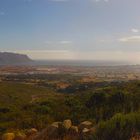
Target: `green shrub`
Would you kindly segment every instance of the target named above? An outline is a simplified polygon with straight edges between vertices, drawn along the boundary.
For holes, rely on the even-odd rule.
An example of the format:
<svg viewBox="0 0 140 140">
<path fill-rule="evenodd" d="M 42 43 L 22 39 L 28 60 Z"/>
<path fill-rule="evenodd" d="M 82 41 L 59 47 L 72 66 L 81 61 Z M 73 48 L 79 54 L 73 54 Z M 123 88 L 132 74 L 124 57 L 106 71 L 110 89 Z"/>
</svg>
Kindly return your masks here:
<svg viewBox="0 0 140 140">
<path fill-rule="evenodd" d="M 97 135 L 100 140 L 110 140 L 108 139 L 115 140 L 129 140 L 131 136 L 131 135 L 134 130 L 139 132 L 140 130 L 140 114 L 139 112 L 137 113 L 133 113 L 125 115 L 123 114 L 117 114 L 109 120 L 107 121 L 100 122 L 97 128 Z"/>
</svg>

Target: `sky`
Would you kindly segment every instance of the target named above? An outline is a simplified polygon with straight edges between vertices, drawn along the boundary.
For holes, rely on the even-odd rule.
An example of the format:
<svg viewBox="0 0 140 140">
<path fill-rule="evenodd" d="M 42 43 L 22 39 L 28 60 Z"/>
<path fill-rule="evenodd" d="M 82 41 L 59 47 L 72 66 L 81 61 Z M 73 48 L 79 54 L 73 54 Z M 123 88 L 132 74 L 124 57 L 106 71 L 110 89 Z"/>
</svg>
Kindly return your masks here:
<svg viewBox="0 0 140 140">
<path fill-rule="evenodd" d="M 20 53 L 29 55 L 33 59 L 45 59 L 49 60 L 51 59 L 56 60 L 54 59 L 75 60 L 95 60 L 128 61 L 136 63 L 140 63 L 140 0 L 0 0 L 0 51 L 4 51 Z"/>
</svg>

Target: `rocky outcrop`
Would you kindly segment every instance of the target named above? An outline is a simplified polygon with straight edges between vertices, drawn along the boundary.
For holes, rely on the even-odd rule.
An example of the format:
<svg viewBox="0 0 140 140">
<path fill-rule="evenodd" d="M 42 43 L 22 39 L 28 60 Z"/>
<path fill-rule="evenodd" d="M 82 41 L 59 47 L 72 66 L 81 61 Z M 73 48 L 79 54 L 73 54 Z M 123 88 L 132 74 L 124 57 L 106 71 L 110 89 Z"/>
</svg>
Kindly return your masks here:
<svg viewBox="0 0 140 140">
<path fill-rule="evenodd" d="M 2 136 L 2 140 L 14 140 L 15 138 L 15 134 L 13 133 L 6 133 Z"/>
<path fill-rule="evenodd" d="M 36 137 L 36 135 L 38 132 L 38 130 L 34 128 L 32 128 L 26 131 L 26 139 L 28 140 L 32 140 L 35 135 Z"/>
<path fill-rule="evenodd" d="M 66 129 L 67 130 L 71 128 L 72 124 L 71 120 L 64 120 L 62 124 L 65 130 Z"/>
<path fill-rule="evenodd" d="M 78 127 L 80 131 L 83 131 L 84 128 L 88 129 L 92 127 L 93 125 L 93 123 L 89 121 L 84 121 L 83 123 L 82 121 Z"/>
<path fill-rule="evenodd" d="M 18 132 L 6 133 L 2 136 L 2 140 L 26 140 L 27 137 L 26 136 L 24 133 L 17 131 Z"/>
<path fill-rule="evenodd" d="M 80 140 L 83 138 L 81 137 L 86 138 L 88 136 L 94 135 L 94 132 L 96 132 L 92 130 L 94 130 L 92 126 L 93 126 L 93 123 L 88 121 L 83 122 L 78 126 L 76 126 L 72 125 L 72 121 L 70 120 L 65 120 L 62 122 L 55 122 L 53 123 L 45 129 L 37 134 L 34 138 L 33 140 L 52 140 L 56 139 L 61 140 L 65 139 L 72 140 L 72 139 L 75 140 Z"/>
<path fill-rule="evenodd" d="M 69 130 L 69 133 L 72 134 L 78 134 L 79 131 L 77 126 L 71 126 Z"/>
<path fill-rule="evenodd" d="M 93 123 L 89 121 L 85 121 L 81 123 L 77 126 L 73 125 L 71 120 L 67 119 L 69 120 L 65 120 L 62 122 L 55 122 L 46 127 L 45 129 L 40 132 L 36 131 L 38 130 L 34 128 L 27 130 L 25 134 L 21 133 L 5 133 L 2 138 L 2 140 L 66 140 L 78 140 L 85 139 L 89 137 L 90 137 L 95 134 L 95 129 L 96 131 L 95 125 L 93 128 Z"/>
</svg>

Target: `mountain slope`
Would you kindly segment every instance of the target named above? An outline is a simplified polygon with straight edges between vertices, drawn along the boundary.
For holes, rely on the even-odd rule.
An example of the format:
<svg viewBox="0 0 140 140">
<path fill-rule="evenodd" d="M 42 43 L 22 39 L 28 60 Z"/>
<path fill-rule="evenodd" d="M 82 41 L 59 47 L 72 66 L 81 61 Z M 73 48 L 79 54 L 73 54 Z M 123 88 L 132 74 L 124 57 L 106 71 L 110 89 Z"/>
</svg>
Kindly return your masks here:
<svg viewBox="0 0 140 140">
<path fill-rule="evenodd" d="M 27 55 L 19 54 L 7 52 L 0 52 L 0 65 L 5 65 L 9 64 L 7 65 L 12 64 L 24 64 L 28 63 L 32 61 Z"/>
</svg>

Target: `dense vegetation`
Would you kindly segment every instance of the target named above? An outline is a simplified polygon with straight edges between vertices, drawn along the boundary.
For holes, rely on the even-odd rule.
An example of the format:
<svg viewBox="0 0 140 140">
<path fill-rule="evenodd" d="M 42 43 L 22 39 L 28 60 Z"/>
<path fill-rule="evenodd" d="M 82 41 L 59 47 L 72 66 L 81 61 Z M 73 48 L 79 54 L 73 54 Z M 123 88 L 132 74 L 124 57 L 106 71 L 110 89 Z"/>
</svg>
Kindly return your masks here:
<svg viewBox="0 0 140 140">
<path fill-rule="evenodd" d="M 76 125 L 82 121 L 89 120 L 95 123 L 97 129 L 95 134 L 92 139 L 109 140 L 128 140 L 133 132 L 140 132 L 140 81 L 132 81 L 128 82 L 119 84 L 110 84 L 108 83 L 103 86 L 93 85 L 83 90 L 73 90 L 74 94 L 66 94 L 67 89 L 64 93 L 57 93 L 56 90 L 48 87 L 40 87 L 35 85 L 19 84 L 20 83 L 4 82 L 0 83 L 0 132 L 2 133 L 8 130 L 15 129 L 19 129 L 24 130 L 30 128 L 36 128 L 40 130 L 44 128 L 49 124 L 55 121 L 61 121 L 65 119 L 71 119 L 74 123 Z M 70 88 L 75 88 L 74 85 Z"/>
</svg>

